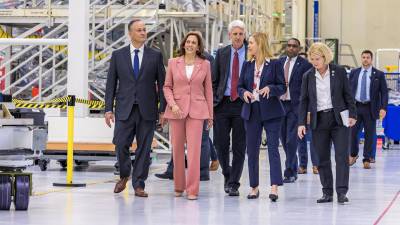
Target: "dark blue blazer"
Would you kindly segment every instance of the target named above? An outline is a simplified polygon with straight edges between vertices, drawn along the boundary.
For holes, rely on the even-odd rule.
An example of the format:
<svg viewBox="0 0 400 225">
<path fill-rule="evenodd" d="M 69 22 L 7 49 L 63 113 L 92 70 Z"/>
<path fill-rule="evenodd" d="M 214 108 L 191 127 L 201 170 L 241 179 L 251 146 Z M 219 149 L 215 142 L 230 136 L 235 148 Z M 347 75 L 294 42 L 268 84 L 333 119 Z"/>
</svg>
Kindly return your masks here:
<svg viewBox="0 0 400 225">
<path fill-rule="evenodd" d="M 285 112 L 282 104 L 280 100 L 280 96 L 286 92 L 286 87 L 284 78 L 283 69 L 279 60 L 273 58 L 269 63 L 266 61 L 261 75 L 260 88 L 261 89 L 267 86 L 270 88 L 269 98 L 260 96 L 260 108 L 261 118 L 263 121 L 284 116 Z M 238 91 L 240 98 L 244 101 L 243 95 L 245 91 L 253 92 L 254 75 L 255 65 L 255 61 L 246 61 L 243 65 L 238 85 Z M 242 107 L 242 111 L 241 116 L 244 120 L 249 120 L 251 113 L 251 103 L 244 103 Z"/>
<path fill-rule="evenodd" d="M 388 91 L 385 76 L 383 72 L 373 67 L 371 75 L 370 92 L 370 110 L 372 115 L 374 119 L 379 119 L 379 113 L 380 109 L 387 110 L 388 100 Z M 358 83 L 359 75 L 361 71 L 361 68 L 356 68 L 350 72 L 350 78 L 349 78 L 353 96 L 355 99 Z"/>
<path fill-rule="evenodd" d="M 301 90 L 302 80 L 303 74 L 307 72 L 308 70 L 312 68 L 312 66 L 307 60 L 300 56 L 297 57 L 297 58 L 294 66 L 291 73 L 289 83 L 289 90 L 290 94 L 291 104 L 295 113 L 296 111 L 297 114 L 300 101 Z M 282 68 L 284 68 L 285 62 L 287 57 L 286 56 L 279 58 Z"/>
<path fill-rule="evenodd" d="M 130 50 L 130 46 L 128 45 L 113 52 L 112 55 L 109 69 L 107 79 L 105 97 L 105 112 L 114 111 L 114 99 L 115 101 L 115 116 L 117 120 L 124 120 L 128 119 L 134 104 L 138 104 L 140 113 L 144 120 L 155 120 L 158 118 L 158 114 L 165 111 L 166 103 L 163 93 L 163 88 L 165 77 L 165 69 L 161 52 L 145 46 L 141 65 L 138 78 L 136 79 L 133 72 L 132 62 Z"/>
</svg>

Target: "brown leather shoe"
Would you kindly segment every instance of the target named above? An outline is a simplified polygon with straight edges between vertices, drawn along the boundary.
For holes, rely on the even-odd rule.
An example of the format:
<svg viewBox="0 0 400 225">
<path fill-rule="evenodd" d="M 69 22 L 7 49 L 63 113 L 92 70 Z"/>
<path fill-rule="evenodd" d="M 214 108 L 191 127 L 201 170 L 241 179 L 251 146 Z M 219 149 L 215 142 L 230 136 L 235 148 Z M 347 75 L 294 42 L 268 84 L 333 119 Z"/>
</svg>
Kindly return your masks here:
<svg viewBox="0 0 400 225">
<path fill-rule="evenodd" d="M 298 168 L 298 174 L 306 174 L 307 173 L 307 169 L 301 166 Z"/>
<path fill-rule="evenodd" d="M 358 159 L 358 156 L 355 157 L 349 156 L 349 165 L 351 166 L 355 164 L 357 159 Z"/>
<path fill-rule="evenodd" d="M 121 178 L 116 184 L 114 189 L 114 193 L 119 193 L 123 191 L 126 187 L 126 184 L 129 179 L 129 177 L 125 177 L 127 178 Z"/>
<path fill-rule="evenodd" d="M 212 160 L 209 170 L 212 171 L 217 171 L 219 166 L 219 161 L 217 160 L 213 161 Z"/>
<path fill-rule="evenodd" d="M 319 171 L 317 166 L 313 166 L 312 169 L 313 170 L 313 174 L 319 174 Z"/>
<path fill-rule="evenodd" d="M 147 193 L 141 188 L 135 188 L 135 196 L 142 197 L 148 197 L 148 193 Z"/>
<path fill-rule="evenodd" d="M 363 165 L 364 169 L 371 169 L 370 162 L 366 161 L 362 163 L 364 164 Z"/>
</svg>

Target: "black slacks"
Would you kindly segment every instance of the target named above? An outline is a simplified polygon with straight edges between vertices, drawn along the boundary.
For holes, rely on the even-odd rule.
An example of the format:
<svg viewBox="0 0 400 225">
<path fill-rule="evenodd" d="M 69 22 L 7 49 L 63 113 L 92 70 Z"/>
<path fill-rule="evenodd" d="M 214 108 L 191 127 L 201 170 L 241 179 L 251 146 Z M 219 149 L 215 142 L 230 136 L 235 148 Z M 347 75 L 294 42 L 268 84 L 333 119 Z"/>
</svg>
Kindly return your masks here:
<svg viewBox="0 0 400 225">
<path fill-rule="evenodd" d="M 154 135 L 156 121 L 143 119 L 140 113 L 138 105 L 134 105 L 130 114 L 127 120 L 116 120 L 114 134 L 113 142 L 116 146 L 116 152 L 120 170 L 120 178 L 129 177 L 132 169 L 132 184 L 134 188 L 145 188 L 145 180 L 147 179 L 150 165 L 150 158 L 151 146 Z M 137 148 L 135 151 L 135 159 L 133 165 L 130 157 L 130 153 L 129 149 L 135 137 L 136 137 Z"/>
<path fill-rule="evenodd" d="M 317 112 L 317 125 L 316 129 L 312 130 L 312 139 L 315 149 L 320 160 L 319 169 L 319 175 L 323 193 L 329 195 L 333 195 L 333 178 L 331 160 L 331 141 L 334 145 L 336 166 L 336 193 L 347 194 L 349 183 L 349 163 L 348 159 L 349 155 L 349 128 L 338 125 L 335 119 L 334 112 L 330 111 L 331 112 Z"/>
<path fill-rule="evenodd" d="M 351 130 L 352 135 L 351 144 L 351 156 L 356 157 L 359 152 L 359 140 L 358 135 L 364 127 L 364 137 L 365 139 L 363 155 L 363 162 L 368 161 L 369 163 L 370 158 L 374 158 L 372 154 L 373 150 L 374 138 L 376 134 L 376 120 L 372 116 L 370 108 L 370 103 L 364 104 L 357 102 L 356 107 L 357 105 L 357 121 L 355 126 Z"/>
<path fill-rule="evenodd" d="M 246 137 L 245 133 L 244 122 L 240 115 L 243 102 L 239 99 L 232 102 L 227 96 L 222 101 L 215 109 L 215 122 L 216 124 L 214 133 L 217 134 L 215 141 L 218 157 L 224 177 L 228 180 L 228 187 L 239 188 L 240 184 L 239 180 L 240 180 L 244 165 L 246 146 Z M 232 149 L 233 157 L 231 167 L 230 164 L 230 158 L 231 130 L 232 132 Z"/>
</svg>

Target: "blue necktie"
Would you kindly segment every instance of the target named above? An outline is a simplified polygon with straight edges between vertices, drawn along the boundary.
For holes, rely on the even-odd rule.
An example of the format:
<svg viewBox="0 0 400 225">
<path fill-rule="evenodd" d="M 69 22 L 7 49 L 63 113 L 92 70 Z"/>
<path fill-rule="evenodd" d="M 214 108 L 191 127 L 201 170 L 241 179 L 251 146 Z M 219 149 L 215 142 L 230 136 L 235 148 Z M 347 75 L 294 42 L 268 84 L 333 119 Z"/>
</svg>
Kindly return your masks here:
<svg viewBox="0 0 400 225">
<path fill-rule="evenodd" d="M 139 59 L 138 55 L 139 49 L 135 49 L 134 51 L 135 53 L 133 61 L 133 65 L 134 75 L 135 79 L 138 79 L 139 73 Z"/>
<path fill-rule="evenodd" d="M 364 70 L 363 75 L 361 82 L 361 86 L 360 99 L 361 102 L 366 102 L 367 100 L 367 70 Z"/>
</svg>

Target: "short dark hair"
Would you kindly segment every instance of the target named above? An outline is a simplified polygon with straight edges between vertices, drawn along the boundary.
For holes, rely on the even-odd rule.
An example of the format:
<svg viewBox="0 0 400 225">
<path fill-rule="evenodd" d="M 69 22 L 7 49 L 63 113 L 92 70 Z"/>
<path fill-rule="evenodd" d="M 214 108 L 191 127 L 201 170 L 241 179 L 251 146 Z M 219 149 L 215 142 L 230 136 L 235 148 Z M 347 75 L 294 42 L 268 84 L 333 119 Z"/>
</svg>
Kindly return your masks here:
<svg viewBox="0 0 400 225">
<path fill-rule="evenodd" d="M 370 50 L 366 50 L 362 51 L 361 55 L 365 54 L 369 54 L 371 57 L 372 59 L 373 57 L 373 52 Z"/>
<path fill-rule="evenodd" d="M 207 59 L 206 58 L 204 54 L 204 46 L 202 38 L 198 31 L 190 31 L 192 32 L 188 32 L 183 39 L 180 44 L 179 56 L 184 56 L 185 54 L 185 49 L 184 47 L 187 40 L 189 36 L 194 36 L 197 38 L 198 42 L 199 49 L 196 53 L 197 56 L 203 59 Z"/>
<path fill-rule="evenodd" d="M 128 24 L 128 30 L 130 31 L 131 30 L 131 26 L 135 23 L 137 22 L 141 22 L 144 20 L 138 19 L 135 19 L 131 20 Z"/>
<path fill-rule="evenodd" d="M 293 40 L 297 42 L 300 48 L 301 45 L 300 40 L 296 38 L 292 37 L 293 38 L 288 39 L 288 43 L 290 40 Z"/>
</svg>

